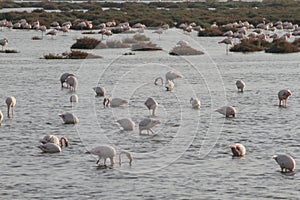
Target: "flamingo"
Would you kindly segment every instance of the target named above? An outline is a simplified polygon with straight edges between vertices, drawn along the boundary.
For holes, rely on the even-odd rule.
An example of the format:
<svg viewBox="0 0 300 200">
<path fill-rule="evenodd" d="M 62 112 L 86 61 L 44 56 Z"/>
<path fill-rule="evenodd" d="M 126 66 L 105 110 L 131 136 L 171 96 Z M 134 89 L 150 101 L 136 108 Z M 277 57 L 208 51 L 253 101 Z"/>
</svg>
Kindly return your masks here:
<svg viewBox="0 0 300 200">
<path fill-rule="evenodd" d="M 65 145 L 67 148 L 69 144 L 69 143 L 67 138 L 63 136 L 62 136 L 59 140 L 57 136 L 53 135 L 47 135 L 42 138 L 44 139 L 40 139 L 40 141 L 42 144 L 51 143 L 55 144 L 61 147 L 63 146 L 63 141 Z"/>
<path fill-rule="evenodd" d="M 69 112 L 62 114 L 59 115 L 59 117 L 61 117 L 65 124 L 75 124 L 79 122 L 79 121 L 78 117 L 71 113 L 67 113 Z"/>
<path fill-rule="evenodd" d="M 245 82 L 241 80 L 238 80 L 237 79 L 236 84 L 238 91 L 241 90 L 241 92 L 243 92 L 245 87 Z"/>
<path fill-rule="evenodd" d="M 227 117 L 231 117 L 229 116 L 235 117 L 236 113 L 236 109 L 234 107 L 230 106 L 224 106 L 219 109 L 215 110 L 215 111 L 220 113 L 221 114 L 225 115 Z"/>
<path fill-rule="evenodd" d="M 167 80 L 165 86 L 166 90 L 168 91 L 172 91 L 174 87 L 174 85 L 173 81 Z M 160 80 L 161 80 L 162 85 L 163 85 L 163 81 L 162 77 L 158 77 L 157 79 L 156 77 L 154 84 L 157 85 L 158 85 L 157 81 Z"/>
<path fill-rule="evenodd" d="M 231 148 L 233 155 L 233 156 L 240 157 L 245 156 L 246 152 L 246 147 L 245 149 L 244 145 L 237 143 L 235 144 L 233 144 L 229 146 Z"/>
<path fill-rule="evenodd" d="M 66 79 L 70 76 L 72 76 L 77 77 L 73 74 L 69 73 L 63 73 L 60 78 L 61 86 L 63 89 L 64 85 L 63 85 L 66 81 Z"/>
<path fill-rule="evenodd" d="M 43 25 L 39 27 L 38 30 L 40 30 L 42 33 L 42 39 L 45 31 L 46 32 L 47 29 L 45 25 Z"/>
<path fill-rule="evenodd" d="M 63 136 L 60 140 L 60 143 L 58 144 L 50 142 L 48 142 L 38 146 L 38 148 L 39 148 L 45 153 L 57 153 L 61 152 L 63 144 L 62 141 L 63 139 L 65 143 L 66 148 L 67 146 L 68 148 L 68 142 L 66 138 L 64 137 Z"/>
<path fill-rule="evenodd" d="M 222 43 L 226 44 L 226 53 L 228 56 L 228 45 L 233 45 L 233 41 L 232 38 L 228 38 L 230 37 L 223 39 L 222 41 L 218 42 L 219 44 Z"/>
<path fill-rule="evenodd" d="M 96 97 L 97 96 L 103 97 L 102 96 L 104 97 L 106 93 L 106 91 L 104 87 L 96 86 L 98 87 L 94 87 L 93 89 L 96 93 Z"/>
<path fill-rule="evenodd" d="M 73 102 L 77 103 L 78 101 L 78 95 L 74 94 L 73 93 L 70 97 L 70 102 L 73 103 Z"/>
<path fill-rule="evenodd" d="M 74 76 L 68 76 L 68 77 L 65 82 L 66 82 L 70 89 L 70 90 L 75 92 L 78 84 L 77 78 Z"/>
<path fill-rule="evenodd" d="M 283 89 L 285 90 L 283 90 L 279 91 L 278 96 L 279 100 L 279 104 L 280 108 L 281 106 L 286 106 L 286 102 L 290 95 L 291 96 L 292 94 L 290 90 Z M 282 104 L 283 102 L 283 105 Z"/>
<path fill-rule="evenodd" d="M 10 110 L 11 108 L 12 117 L 13 115 L 13 111 L 16 104 L 16 98 L 12 96 L 11 97 L 7 97 L 6 99 L 7 109 L 7 116 L 10 117 Z"/>
<path fill-rule="evenodd" d="M 156 125 L 162 123 L 158 120 L 154 120 L 150 118 L 146 118 L 142 120 L 139 124 L 139 132 L 141 135 L 143 130 L 147 130 L 148 135 L 150 130 L 153 134 L 155 133 L 152 131 L 154 130 L 150 129 Z"/>
<path fill-rule="evenodd" d="M 89 153 L 95 155 L 99 156 L 97 161 L 96 164 L 99 164 L 100 160 L 103 159 L 104 159 L 104 164 L 106 167 L 106 159 L 109 158 L 110 160 L 111 166 L 115 165 L 114 164 L 114 158 L 116 154 L 116 151 L 114 147 L 107 145 L 102 145 L 94 148 L 87 152 L 85 153 Z M 126 151 L 121 151 L 119 154 L 119 162 L 120 166 L 122 162 L 121 159 L 121 155 L 124 154 L 126 155 L 129 160 L 129 162 L 130 166 L 133 160 L 133 159 L 130 153 Z"/>
<path fill-rule="evenodd" d="M 196 109 L 200 109 L 201 103 L 199 99 L 191 97 L 190 102 L 192 104 L 192 108 Z"/>
<path fill-rule="evenodd" d="M 123 129 L 123 130 L 127 131 L 131 131 L 134 130 L 135 124 L 131 119 L 124 118 L 122 119 L 117 120 L 117 123 L 119 123 Z"/>
<path fill-rule="evenodd" d="M 8 43 L 8 39 L 4 38 L 0 40 L 0 44 L 2 47 L 2 52 L 5 45 L 6 46 Z"/>
<path fill-rule="evenodd" d="M 0 109 L 0 127 L 2 123 L 4 117 L 2 111 Z"/>
<path fill-rule="evenodd" d="M 287 172 L 287 170 L 292 171 L 292 173 L 295 169 L 295 166 L 296 164 L 294 159 L 289 155 L 274 155 L 272 158 L 277 162 L 281 169 L 281 172 Z"/>
<path fill-rule="evenodd" d="M 173 71 L 168 71 L 170 72 L 167 72 L 165 76 L 166 78 L 166 83 L 168 80 L 173 82 L 174 79 L 178 78 L 182 78 L 184 77 L 180 74 Z M 161 80 L 163 85 L 163 79 L 162 77 L 159 77 L 155 79 L 155 86 L 156 84 L 157 86 L 156 82 L 159 80 Z"/>
<path fill-rule="evenodd" d="M 118 98 L 114 98 L 111 100 L 107 97 L 105 97 L 103 101 L 103 103 L 104 107 L 108 107 L 109 104 L 111 107 L 116 107 L 120 106 L 124 104 L 127 104 L 128 102 L 129 101 L 124 99 Z"/>
<path fill-rule="evenodd" d="M 152 116 L 155 116 L 155 112 L 157 108 L 158 104 L 156 100 L 154 98 L 150 97 L 144 102 L 144 104 L 149 110 L 150 116 L 151 114 L 151 110 L 153 110 L 152 112 Z"/>
</svg>

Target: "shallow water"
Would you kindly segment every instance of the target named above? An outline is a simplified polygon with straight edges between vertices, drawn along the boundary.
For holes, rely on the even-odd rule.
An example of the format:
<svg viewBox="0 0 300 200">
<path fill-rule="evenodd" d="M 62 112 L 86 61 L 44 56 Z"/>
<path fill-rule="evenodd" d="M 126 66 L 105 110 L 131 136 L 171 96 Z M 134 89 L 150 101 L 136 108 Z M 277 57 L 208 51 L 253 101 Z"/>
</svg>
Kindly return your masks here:
<svg viewBox="0 0 300 200">
<path fill-rule="evenodd" d="M 89 51 L 105 58 L 101 59 L 73 60 L 42 60 L 43 54 L 67 52 L 78 37 L 84 37 L 80 32 L 71 31 L 68 35 L 59 34 L 54 37 L 44 36 L 44 40 L 36 41 L 30 39 L 34 36 L 40 36 L 41 32 L 3 29 L 0 33 L 0 38 L 7 37 L 10 43 L 4 48 L 19 50 L 18 54 L 0 54 L 1 91 L 0 96 L 2 113 L 6 112 L 5 97 L 13 95 L 17 100 L 14 119 L 8 119 L 6 115 L 0 130 L 1 172 L 1 198 L 6 199 L 60 199 L 64 198 L 75 199 L 99 198 L 104 199 L 162 199 L 230 199 L 234 198 L 253 199 L 291 199 L 298 198 L 300 194 L 300 181 L 298 168 L 292 173 L 283 174 L 275 161 L 271 159 L 274 154 L 289 153 L 299 162 L 299 90 L 298 77 L 300 70 L 299 53 L 282 55 L 266 54 L 261 52 L 248 54 L 236 53 L 225 54 L 225 46 L 217 43 L 223 38 L 198 38 L 195 33 L 183 34 L 180 30 L 172 29 L 159 36 L 147 30 L 145 34 L 155 43 L 162 47 L 165 51 L 147 52 L 135 52 L 135 55 L 123 56 L 129 49 L 98 49 Z M 131 117 L 137 125 L 141 119 L 150 115 L 143 103 L 151 95 L 160 103 L 155 119 L 159 119 L 162 123 L 153 128 L 155 135 L 139 135 L 137 126 L 133 132 L 122 131 L 115 122 L 118 118 Z M 96 167 L 97 157 L 84 153 L 89 149 L 100 144 L 110 144 L 118 150 L 127 150 L 133 153 L 134 160 L 131 167 L 124 156 L 121 167 L 117 164 L 112 168 Z M 38 140 L 47 134 L 54 134 L 67 137 L 72 145 L 58 154 L 42 154 L 37 147 Z M 70 92 L 60 88 L 59 77 L 63 72 L 72 72 L 77 75 L 79 83 L 77 90 L 79 102 L 72 107 L 69 102 Z M 105 87 L 110 97 L 118 97 L 130 100 L 129 104 L 118 108 L 103 108 L 102 98 L 96 97 L 92 88 L 98 84 Z M 175 80 L 175 88 L 173 92 L 166 92 L 162 86 L 153 86 L 154 79 L 170 70 L 179 71 L 185 78 Z M 178 41 L 183 39 L 188 41 L 192 47 L 204 51 L 205 55 L 176 57 L 167 54 Z M 229 145 L 237 142 L 245 144 L 247 151 L 246 157 L 241 159 L 232 159 Z M 294 93 L 287 103 L 287 108 L 278 108 L 277 91 L 288 87 Z M 213 111 L 226 104 L 236 107 L 238 116 L 234 119 L 227 119 Z M 80 121 L 78 125 L 64 125 L 58 114 L 68 111 L 75 113 Z M 192 96 L 200 98 L 202 104 L 200 111 L 192 109 L 189 101 Z M 244 93 L 238 93 L 235 84 L 236 79 L 243 79 L 247 85 Z M 113 35 L 109 40 L 133 36 L 129 34 Z M 87 35 L 100 39 L 101 35 Z"/>
</svg>

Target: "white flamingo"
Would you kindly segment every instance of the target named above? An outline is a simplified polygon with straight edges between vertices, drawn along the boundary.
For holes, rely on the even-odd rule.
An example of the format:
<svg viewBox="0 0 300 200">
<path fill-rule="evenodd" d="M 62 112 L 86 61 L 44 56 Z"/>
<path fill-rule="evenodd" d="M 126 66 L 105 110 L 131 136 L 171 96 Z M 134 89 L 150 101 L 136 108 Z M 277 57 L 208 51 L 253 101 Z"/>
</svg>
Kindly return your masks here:
<svg viewBox="0 0 300 200">
<path fill-rule="evenodd" d="M 64 87 L 64 83 L 65 83 L 67 78 L 70 76 L 74 76 L 75 78 L 75 75 L 71 73 L 63 73 L 60 78 L 61 85 L 62 89 Z"/>
<path fill-rule="evenodd" d="M 67 113 L 69 112 L 62 114 L 59 115 L 59 117 L 61 117 L 65 124 L 75 124 L 79 122 L 79 121 L 78 117 L 71 113 Z"/>
<path fill-rule="evenodd" d="M 228 45 L 233 45 L 233 41 L 232 38 L 228 38 L 230 37 L 223 39 L 222 41 L 218 42 L 219 44 L 222 43 L 226 44 L 226 53 L 228 56 L 228 50 L 229 52 Z"/>
<path fill-rule="evenodd" d="M 296 170 L 295 169 L 296 163 L 294 159 L 289 155 L 274 155 L 273 158 L 277 162 L 281 169 L 281 172 L 287 172 L 287 170 L 292 171 Z"/>
<path fill-rule="evenodd" d="M 16 104 L 16 98 L 12 96 L 11 97 L 7 97 L 6 99 L 7 109 L 7 116 L 10 117 L 10 109 L 13 117 L 13 111 Z"/>
<path fill-rule="evenodd" d="M 167 91 L 172 91 L 174 87 L 174 85 L 173 81 L 169 80 L 167 80 L 165 84 L 165 87 Z M 162 85 L 163 85 L 163 81 L 162 77 L 158 77 L 157 79 L 156 77 L 154 84 L 157 85 L 158 85 L 157 81 L 160 80 Z"/>
<path fill-rule="evenodd" d="M 128 102 L 129 101 L 124 99 L 118 98 L 114 98 L 111 100 L 107 97 L 105 97 L 103 101 L 103 103 L 104 107 L 108 107 L 110 104 L 110 107 L 118 107 L 124 104 L 127 104 Z"/>
<path fill-rule="evenodd" d="M 4 117 L 2 111 L 0 109 L 0 127 L 2 123 Z"/>
<path fill-rule="evenodd" d="M 119 123 L 123 129 L 123 130 L 127 131 L 131 131 L 134 130 L 135 126 L 135 123 L 130 119 L 125 118 L 117 120 L 117 123 Z"/>
<path fill-rule="evenodd" d="M 200 109 L 201 103 L 199 99 L 191 97 L 190 102 L 192 104 L 192 108 L 196 109 Z"/>
<path fill-rule="evenodd" d="M 220 113 L 221 114 L 225 115 L 227 117 L 231 117 L 229 116 L 235 117 L 236 115 L 236 109 L 234 107 L 230 106 L 224 106 L 219 109 L 215 110 L 215 111 Z"/>
<path fill-rule="evenodd" d="M 288 90 L 285 89 L 278 92 L 279 103 L 279 106 L 286 106 L 286 102 L 290 95 L 291 96 L 292 94 L 290 90 Z"/>
<path fill-rule="evenodd" d="M 76 94 L 72 94 L 70 97 L 70 102 L 73 103 L 77 103 L 79 98 L 78 99 L 78 95 Z"/>
<path fill-rule="evenodd" d="M 98 87 L 94 87 L 93 90 L 95 91 L 96 95 L 97 96 L 103 97 L 102 96 L 104 97 L 106 95 L 106 91 L 104 87 L 96 86 Z"/>
<path fill-rule="evenodd" d="M 144 104 L 149 110 L 150 116 L 151 114 L 151 109 L 152 111 L 152 116 L 155 116 L 155 114 L 158 104 L 156 100 L 154 98 L 150 97 L 144 102 Z"/>
<path fill-rule="evenodd" d="M 76 77 L 74 76 L 68 76 L 68 77 L 65 82 L 66 82 L 70 89 L 70 90 L 75 92 L 78 84 L 78 81 Z"/>
<path fill-rule="evenodd" d="M 154 134 L 153 130 L 151 128 L 155 126 L 156 125 L 162 123 L 158 120 L 155 120 L 150 118 L 146 118 L 142 120 L 139 124 L 139 132 L 141 135 L 143 130 L 147 130 L 147 134 L 149 134 L 149 130 L 150 131 Z"/>
<path fill-rule="evenodd" d="M 106 165 L 106 159 L 109 158 L 110 160 L 111 166 L 113 166 L 115 162 L 114 163 L 114 158 L 116 155 L 116 151 L 114 147 L 107 145 L 100 145 L 102 146 L 98 146 L 88 151 L 87 153 L 88 153 L 99 156 L 97 161 L 96 164 L 99 164 L 100 160 L 103 159 L 104 159 L 104 165 Z M 119 164 L 121 165 L 122 162 L 121 159 L 122 154 L 125 154 L 129 160 L 129 162 L 130 166 L 133 160 L 133 159 L 130 153 L 126 151 L 121 151 L 119 154 Z"/>
<path fill-rule="evenodd" d="M 67 148 L 68 144 L 69 145 L 68 139 L 67 138 L 63 136 L 62 136 L 59 140 L 57 136 L 53 135 L 47 135 L 42 138 L 44 139 L 40 139 L 40 141 L 42 144 L 51 143 L 55 144 L 61 147 L 63 146 L 63 142 Z"/>
<path fill-rule="evenodd" d="M 180 74 L 173 71 L 168 71 L 170 72 L 167 72 L 165 76 L 166 78 L 166 84 L 168 80 L 173 82 L 175 80 L 173 79 L 182 78 L 184 77 Z M 160 80 L 162 81 L 162 85 L 163 83 L 163 78 L 161 77 L 157 77 L 159 78 L 156 78 L 154 83 L 156 84 L 154 85 L 157 85 L 157 81 Z"/>
<path fill-rule="evenodd" d="M 0 44 L 2 47 L 2 52 L 5 45 L 6 46 L 8 43 L 8 39 L 4 38 L 0 40 Z"/>
<path fill-rule="evenodd" d="M 236 84 L 238 91 L 241 90 L 241 92 L 243 92 L 245 87 L 245 82 L 241 80 L 238 80 L 237 79 Z"/>
<path fill-rule="evenodd" d="M 245 156 L 246 152 L 246 147 L 245 149 L 244 145 L 237 143 L 235 144 L 233 144 L 229 146 L 231 148 L 233 155 L 233 156 L 242 157 L 240 156 Z"/>
<path fill-rule="evenodd" d="M 63 144 L 62 142 L 59 144 L 57 144 L 49 142 L 38 146 L 38 148 L 39 148 L 45 153 L 57 153 L 61 152 Z M 68 141 L 63 139 L 61 139 L 65 141 L 65 146 L 68 147 Z"/>
</svg>

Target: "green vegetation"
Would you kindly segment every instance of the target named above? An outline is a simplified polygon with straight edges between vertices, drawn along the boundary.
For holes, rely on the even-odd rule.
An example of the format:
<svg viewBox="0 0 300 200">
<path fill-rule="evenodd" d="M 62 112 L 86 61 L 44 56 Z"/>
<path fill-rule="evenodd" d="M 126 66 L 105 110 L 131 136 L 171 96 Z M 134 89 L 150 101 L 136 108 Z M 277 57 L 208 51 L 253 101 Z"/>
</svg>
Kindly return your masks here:
<svg viewBox="0 0 300 200">
<path fill-rule="evenodd" d="M 53 54 L 51 53 L 47 55 L 44 55 L 44 58 L 47 59 L 84 59 L 99 58 L 103 58 L 100 56 L 94 55 L 89 53 L 80 51 L 75 51 L 73 50 L 69 53 L 57 54 Z"/>
<path fill-rule="evenodd" d="M 293 42 L 291 43 L 284 40 L 276 40 L 271 44 L 269 48 L 266 48 L 265 52 L 270 53 L 289 53 L 300 52 L 300 38 L 298 38 Z"/>
<path fill-rule="evenodd" d="M 243 21 L 247 20 L 250 23 L 256 25 L 262 21 L 262 18 L 266 18 L 266 23 L 271 21 L 274 22 L 278 20 L 287 21 L 294 23 L 300 24 L 300 20 L 299 16 L 300 10 L 299 1 L 289 0 L 265 0 L 262 2 L 242 2 L 238 1 L 218 2 L 213 0 L 209 0 L 205 3 L 201 2 L 179 2 L 175 3 L 169 2 L 152 2 L 148 3 L 130 2 L 121 3 L 105 2 L 94 2 L 92 1 L 80 3 L 58 2 L 50 2 L 46 1 L 38 2 L 15 2 L 6 0 L 0 2 L 0 8 L 10 8 L 31 7 L 44 8 L 41 10 L 36 10 L 31 13 L 23 12 L 0 13 L 0 19 L 6 19 L 15 22 L 23 18 L 27 19 L 30 23 L 36 20 L 49 27 L 50 23 L 54 21 L 62 22 L 69 21 L 73 21 L 77 19 L 92 21 L 94 25 L 109 21 L 114 20 L 118 23 L 124 22 L 128 22 L 132 25 L 138 22 L 145 24 L 147 27 L 156 26 L 169 23 L 170 27 L 184 23 L 189 23 L 193 22 L 205 28 L 209 27 L 214 21 L 219 25 L 230 23 L 241 20 Z M 46 12 L 43 10 L 52 10 L 58 9 L 65 12 Z M 103 7 L 117 8 L 115 9 L 102 10 Z M 209 10 L 209 8 L 215 8 L 215 10 Z M 82 10 L 88 10 L 86 13 Z"/>
</svg>

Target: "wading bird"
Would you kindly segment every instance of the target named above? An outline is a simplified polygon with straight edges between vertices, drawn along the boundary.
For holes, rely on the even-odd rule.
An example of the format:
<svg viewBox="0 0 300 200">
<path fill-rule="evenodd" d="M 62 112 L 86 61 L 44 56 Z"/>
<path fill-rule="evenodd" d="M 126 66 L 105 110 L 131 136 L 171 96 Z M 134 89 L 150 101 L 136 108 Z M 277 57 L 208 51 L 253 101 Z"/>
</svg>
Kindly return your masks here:
<svg viewBox="0 0 300 200">
<path fill-rule="evenodd" d="M 244 81 L 240 80 L 238 80 L 237 79 L 236 84 L 238 91 L 240 90 L 240 92 L 243 92 L 245 87 L 245 85 Z"/>
<path fill-rule="evenodd" d="M 152 116 L 155 116 L 155 112 L 157 108 L 158 104 L 156 100 L 154 98 L 150 97 L 144 102 L 144 104 L 149 110 L 150 116 L 151 114 L 151 109 L 152 111 Z"/>
<path fill-rule="evenodd" d="M 150 131 L 154 134 L 153 130 L 151 128 L 155 126 L 156 125 L 162 123 L 158 120 L 154 120 L 149 118 L 146 118 L 142 120 L 139 124 L 139 132 L 141 135 L 143 130 L 147 130 L 147 134 L 149 134 L 149 130 Z"/>
<path fill-rule="evenodd" d="M 13 111 L 16 104 L 16 98 L 12 96 L 11 97 L 7 97 L 6 99 L 7 109 L 7 116 L 10 117 L 10 109 L 11 111 L 11 117 L 13 117 Z"/>
<path fill-rule="evenodd" d="M 283 90 L 279 91 L 278 96 L 279 102 L 279 106 L 285 106 L 286 108 L 286 102 L 290 95 L 291 96 L 292 94 L 290 90 L 283 89 L 285 90 Z"/>
<path fill-rule="evenodd" d="M 221 114 L 225 115 L 227 117 L 231 117 L 229 116 L 235 117 L 236 115 L 236 109 L 234 107 L 230 106 L 224 106 L 219 109 L 215 110 L 215 111 L 220 113 Z"/>
<path fill-rule="evenodd" d="M 124 99 L 118 98 L 113 98 L 111 101 L 107 96 L 105 99 L 104 97 L 103 103 L 104 107 L 108 107 L 110 104 L 110 107 L 118 107 L 124 104 L 127 104 L 128 102 L 129 101 Z"/>
<path fill-rule="evenodd" d="M 246 147 L 245 149 L 244 145 L 237 143 L 235 144 L 233 144 L 228 147 L 230 147 L 233 154 L 233 156 L 235 156 L 240 157 L 245 155 L 246 153 Z"/>
<path fill-rule="evenodd" d="M 296 164 L 294 159 L 289 155 L 274 155 L 273 158 L 277 162 L 281 169 L 281 172 L 287 172 L 287 170 L 292 171 L 296 170 L 295 169 Z"/>
<path fill-rule="evenodd" d="M 192 108 L 196 109 L 200 109 L 201 103 L 199 99 L 191 97 L 190 102 L 192 104 Z"/>
<path fill-rule="evenodd" d="M 115 162 L 114 163 L 114 158 L 116 155 L 116 151 L 114 147 L 107 145 L 102 145 L 94 148 L 87 152 L 85 153 L 89 153 L 95 155 L 99 156 L 97 161 L 96 164 L 99 164 L 100 160 L 103 159 L 104 159 L 104 165 L 106 165 L 106 159 L 109 158 L 110 160 L 111 166 L 113 166 Z M 121 159 L 122 154 L 125 154 L 129 160 L 129 162 L 130 166 L 133 160 L 133 159 L 130 153 L 126 151 L 121 151 L 119 154 L 119 164 L 121 165 L 122 162 Z"/>
<path fill-rule="evenodd" d="M 66 112 L 68 113 L 60 114 L 59 117 L 61 117 L 65 124 L 75 124 L 79 122 L 79 119 L 74 114 L 70 113 Z"/>
<path fill-rule="evenodd" d="M 124 118 L 122 119 L 117 120 L 117 123 L 121 124 L 120 125 L 123 129 L 123 130 L 127 131 L 131 131 L 134 130 L 135 124 L 131 119 Z"/>
</svg>

